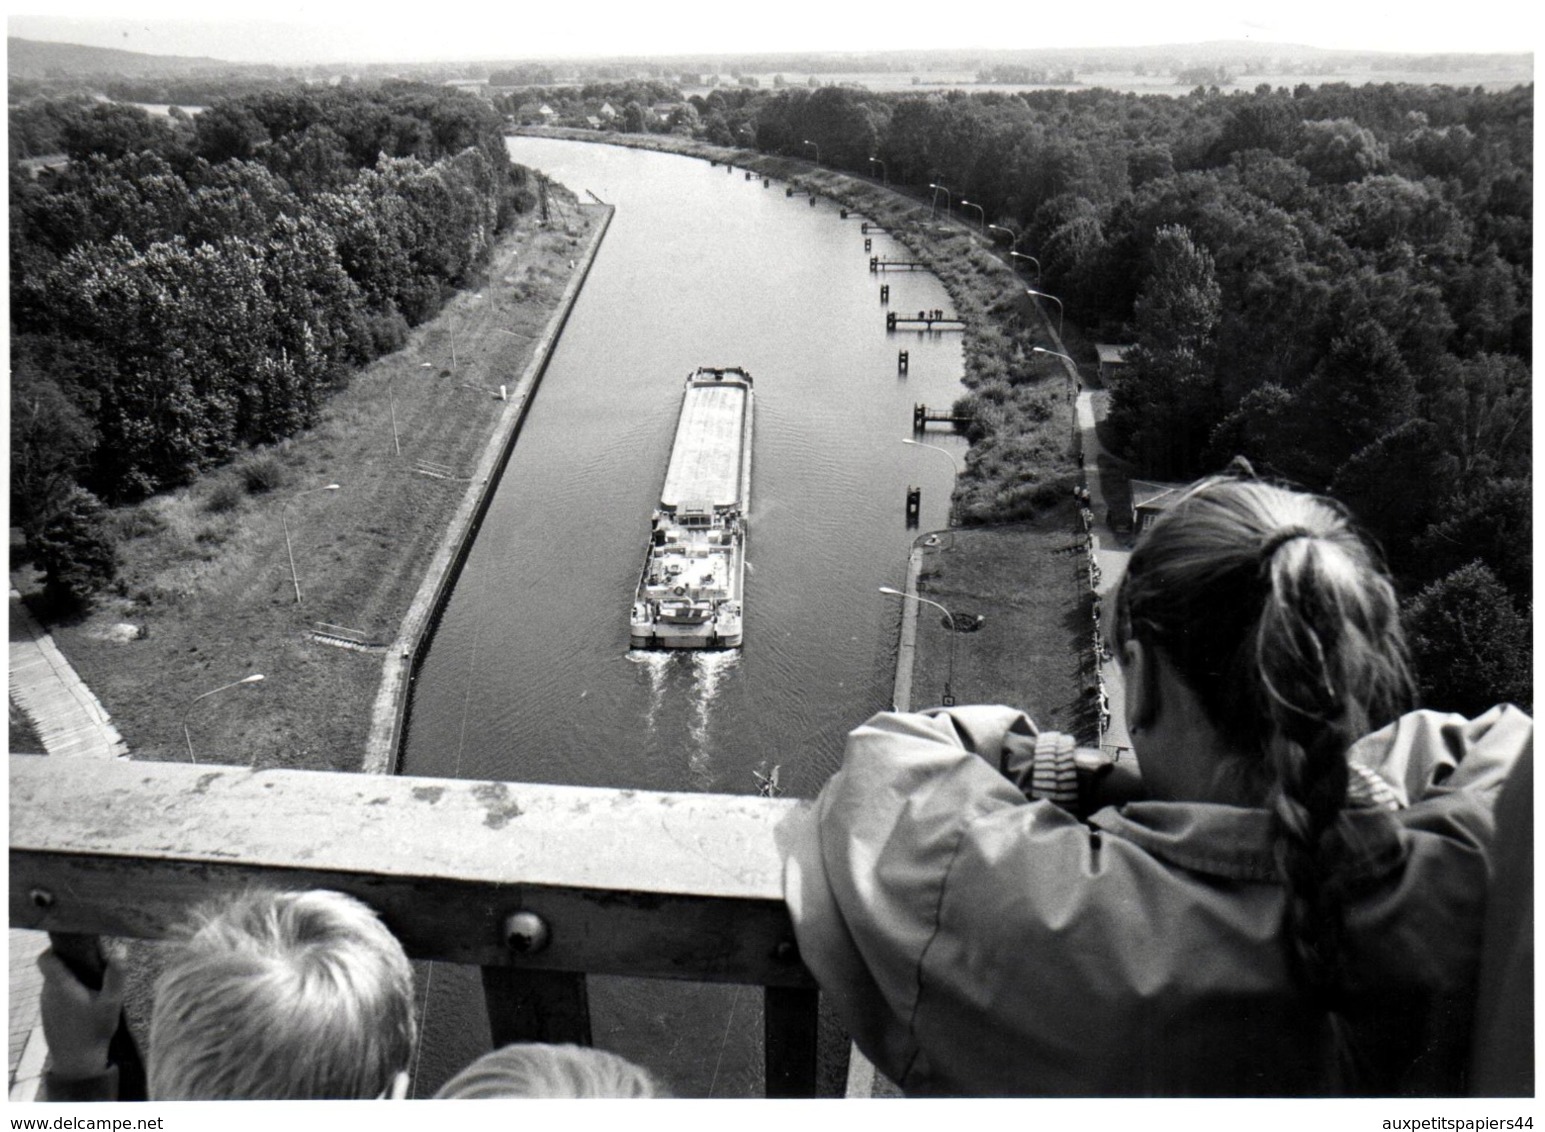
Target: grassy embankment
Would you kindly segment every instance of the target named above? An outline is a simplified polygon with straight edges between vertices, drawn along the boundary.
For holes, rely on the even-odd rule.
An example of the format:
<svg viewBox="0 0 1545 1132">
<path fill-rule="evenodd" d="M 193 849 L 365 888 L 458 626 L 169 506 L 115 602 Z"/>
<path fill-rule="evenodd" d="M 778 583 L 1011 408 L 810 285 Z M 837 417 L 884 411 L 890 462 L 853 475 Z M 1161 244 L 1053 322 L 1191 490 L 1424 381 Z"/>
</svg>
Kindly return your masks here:
<svg viewBox="0 0 1545 1132">
<path fill-rule="evenodd" d="M 1082 553 L 1072 553 L 1075 514 L 1070 493 L 1078 478 L 1070 453 L 1073 419 L 1061 360 L 1029 352 L 1038 343 L 1090 361 L 1082 370 L 1086 382 L 1094 377 L 1094 350 L 1071 322 L 1059 334 L 1024 295 L 1025 281 L 970 226 L 930 215 L 928 203 L 876 182 L 812 165 L 806 161 L 720 147 L 677 136 L 615 134 L 545 128 L 532 134 L 678 153 L 726 163 L 817 192 L 885 228 L 944 283 L 957 314 L 965 320 L 963 381 L 984 423 L 977 431 L 954 497 L 956 514 L 966 525 L 925 553 L 918 591 L 946 606 L 962 622 L 978 612 L 985 618 L 979 631 L 954 634 L 953 690 L 959 702 L 1001 702 L 1026 707 L 1042 725 L 1071 732 L 1091 743 L 1096 737 L 1090 674 L 1080 666 L 1090 630 Z M 919 618 L 912 691 L 915 708 L 938 703 L 950 665 L 950 635 L 934 610 Z M 1103 483 L 1123 477 L 1102 466 Z"/>
<path fill-rule="evenodd" d="M 919 709 L 937 705 L 948 680 L 959 703 L 1001 703 L 1023 708 L 1040 726 L 1071 733 L 1090 745 L 1097 740 L 1097 711 L 1088 690 L 1094 675 L 1088 652 L 1090 607 L 1082 585 L 1086 560 L 1073 535 L 1076 512 L 1071 499 L 1033 521 L 963 528 L 939 534 L 938 545 L 924 549 L 918 591 L 949 609 L 959 624 L 968 625 L 980 615 L 980 629 L 954 634 L 954 657 L 951 665 L 950 634 L 939 611 L 923 606 L 918 620 L 911 693 L 912 707 Z"/>
<path fill-rule="evenodd" d="M 365 367 L 329 402 L 315 428 L 203 476 L 185 488 L 115 512 L 111 518 L 122 533 L 122 586 L 81 620 L 49 626 L 59 646 L 108 710 L 135 758 L 187 760 L 184 718 L 199 762 L 315 769 L 358 770 L 382 670 L 382 645 L 394 638 L 462 495 L 474 487 L 463 479 L 486 451 L 503 407 L 496 392 L 519 377 L 557 304 L 595 216 L 570 206 L 548 227 L 525 215 L 499 243 L 479 285 L 457 295 L 436 319 L 417 328 L 404 348 Z M 351 648 L 323 643 L 311 634 L 319 621 L 358 630 L 370 647 Z M 265 681 L 232 689 L 194 704 L 194 697 L 253 673 Z M 286 519 L 302 597 L 297 604 L 284 534 Z M 421 460 L 452 471 L 452 479 L 421 474 Z M 393 402 L 401 455 L 393 441 Z M 313 490 L 335 482 L 339 491 Z"/>
</svg>

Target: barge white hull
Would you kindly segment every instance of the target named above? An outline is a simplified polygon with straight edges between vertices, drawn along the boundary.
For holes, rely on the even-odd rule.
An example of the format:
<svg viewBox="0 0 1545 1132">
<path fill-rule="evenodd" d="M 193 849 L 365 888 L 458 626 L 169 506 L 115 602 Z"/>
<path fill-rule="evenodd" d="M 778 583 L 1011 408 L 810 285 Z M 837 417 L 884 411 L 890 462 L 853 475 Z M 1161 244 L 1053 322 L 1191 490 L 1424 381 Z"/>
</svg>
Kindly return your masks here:
<svg viewBox="0 0 1545 1132">
<path fill-rule="evenodd" d="M 702 367 L 688 378 L 661 501 L 653 516 L 650 541 L 630 617 L 630 647 L 649 649 L 723 649 L 740 647 L 743 641 L 746 515 L 749 505 L 751 447 L 754 400 L 751 377 L 740 369 Z"/>
</svg>

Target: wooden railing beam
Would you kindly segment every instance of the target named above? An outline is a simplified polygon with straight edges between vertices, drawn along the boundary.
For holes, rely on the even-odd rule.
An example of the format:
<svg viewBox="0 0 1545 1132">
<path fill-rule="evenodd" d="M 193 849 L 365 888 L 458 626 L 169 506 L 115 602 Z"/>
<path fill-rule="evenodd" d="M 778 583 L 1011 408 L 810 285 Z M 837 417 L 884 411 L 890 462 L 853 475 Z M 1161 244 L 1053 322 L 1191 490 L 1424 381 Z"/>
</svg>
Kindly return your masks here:
<svg viewBox="0 0 1545 1132">
<path fill-rule="evenodd" d="M 749 796 L 699 795 L 158 763 L 98 763 L 86 775 L 66 759 L 10 757 L 10 926 L 153 939 L 173 935 L 196 903 L 247 886 L 351 892 L 376 910 L 412 957 L 480 966 L 494 1041 L 590 1042 L 587 976 L 599 974 L 764 986 L 767 1095 L 813 1096 L 816 1078 L 816 989 L 800 959 L 782 894 L 783 857 L 777 840 L 806 803 Z"/>
<path fill-rule="evenodd" d="M 788 960 L 794 936 L 783 901 L 777 830 L 802 803 L 749 796 L 698 795 L 156 763 L 99 763 L 85 776 L 57 760 L 11 756 L 10 922 L 14 927 L 163 938 L 200 899 L 249 885 L 337 889 L 357 895 L 377 909 L 413 957 L 474 965 L 778 986 L 813 986 L 801 963 Z M 506 942 L 505 919 L 520 910 L 537 913 L 551 930 L 543 949 L 518 953 Z"/>
</svg>

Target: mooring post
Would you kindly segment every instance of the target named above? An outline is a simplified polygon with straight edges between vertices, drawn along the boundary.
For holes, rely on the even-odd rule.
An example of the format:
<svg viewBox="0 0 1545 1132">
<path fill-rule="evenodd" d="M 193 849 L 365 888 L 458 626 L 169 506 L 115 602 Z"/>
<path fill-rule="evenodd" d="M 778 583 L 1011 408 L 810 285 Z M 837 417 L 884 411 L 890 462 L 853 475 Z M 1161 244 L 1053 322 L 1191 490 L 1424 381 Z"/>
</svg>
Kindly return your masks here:
<svg viewBox="0 0 1545 1132">
<path fill-rule="evenodd" d="M 868 252 L 872 250 L 872 238 L 865 237 L 864 242 L 864 251 Z"/>
<path fill-rule="evenodd" d="M 792 186 L 788 186 L 786 189 L 786 198 L 791 198 L 794 194 L 794 190 Z"/>
<path fill-rule="evenodd" d="M 878 257 L 871 255 L 869 262 L 869 270 L 873 273 L 878 273 Z"/>
<path fill-rule="evenodd" d="M 917 527 L 920 522 L 920 508 L 921 488 L 914 486 L 909 486 L 907 490 L 906 505 L 906 523 L 909 528 Z"/>
<path fill-rule="evenodd" d="M 913 428 L 915 433 L 920 433 L 926 431 L 926 405 L 922 403 L 915 403 L 913 413 Z"/>
<path fill-rule="evenodd" d="M 808 204 L 813 207 L 816 203 L 818 198 L 816 194 L 813 191 L 810 195 Z"/>
<path fill-rule="evenodd" d="M 890 284 L 882 284 L 880 288 L 880 301 L 884 304 L 889 303 L 890 293 Z"/>
<path fill-rule="evenodd" d="M 896 329 L 897 321 L 897 314 L 893 311 L 888 311 L 886 317 L 886 326 L 887 332 L 891 332 Z"/>
<path fill-rule="evenodd" d="M 770 177 L 763 177 L 763 187 L 766 188 L 770 187 Z"/>
<path fill-rule="evenodd" d="M 898 370 L 902 373 L 907 373 L 909 366 L 909 352 L 906 350 L 900 350 L 898 356 Z"/>
<path fill-rule="evenodd" d="M 750 170 L 746 170 L 744 174 L 744 180 L 749 181 L 753 179 L 753 175 Z"/>
<path fill-rule="evenodd" d="M 840 219 L 847 219 L 849 215 L 848 209 L 842 208 L 840 211 Z"/>
</svg>

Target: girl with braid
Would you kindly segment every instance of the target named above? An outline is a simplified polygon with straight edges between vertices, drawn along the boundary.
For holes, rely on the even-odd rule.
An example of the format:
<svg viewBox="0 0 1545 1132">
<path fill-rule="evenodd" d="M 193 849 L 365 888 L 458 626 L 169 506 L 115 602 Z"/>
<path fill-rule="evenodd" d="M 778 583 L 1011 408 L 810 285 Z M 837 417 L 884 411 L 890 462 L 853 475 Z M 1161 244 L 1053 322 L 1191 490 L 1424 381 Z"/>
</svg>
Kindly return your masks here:
<svg viewBox="0 0 1545 1132">
<path fill-rule="evenodd" d="M 909 1095 L 1436 1095 L 1462 1092 L 1488 874 L 1493 801 L 1512 764 L 1532 743 L 1532 719 L 1502 705 L 1475 719 L 1413 709 L 1413 686 L 1393 588 L 1376 555 L 1334 502 L 1232 475 L 1197 483 L 1141 538 L 1116 596 L 1114 627 L 1141 790 L 1090 781 L 1099 758 L 1010 708 L 985 706 L 877 716 L 850 735 L 842 767 L 793 826 L 785 889 L 803 957 L 861 1050 Z"/>
</svg>

